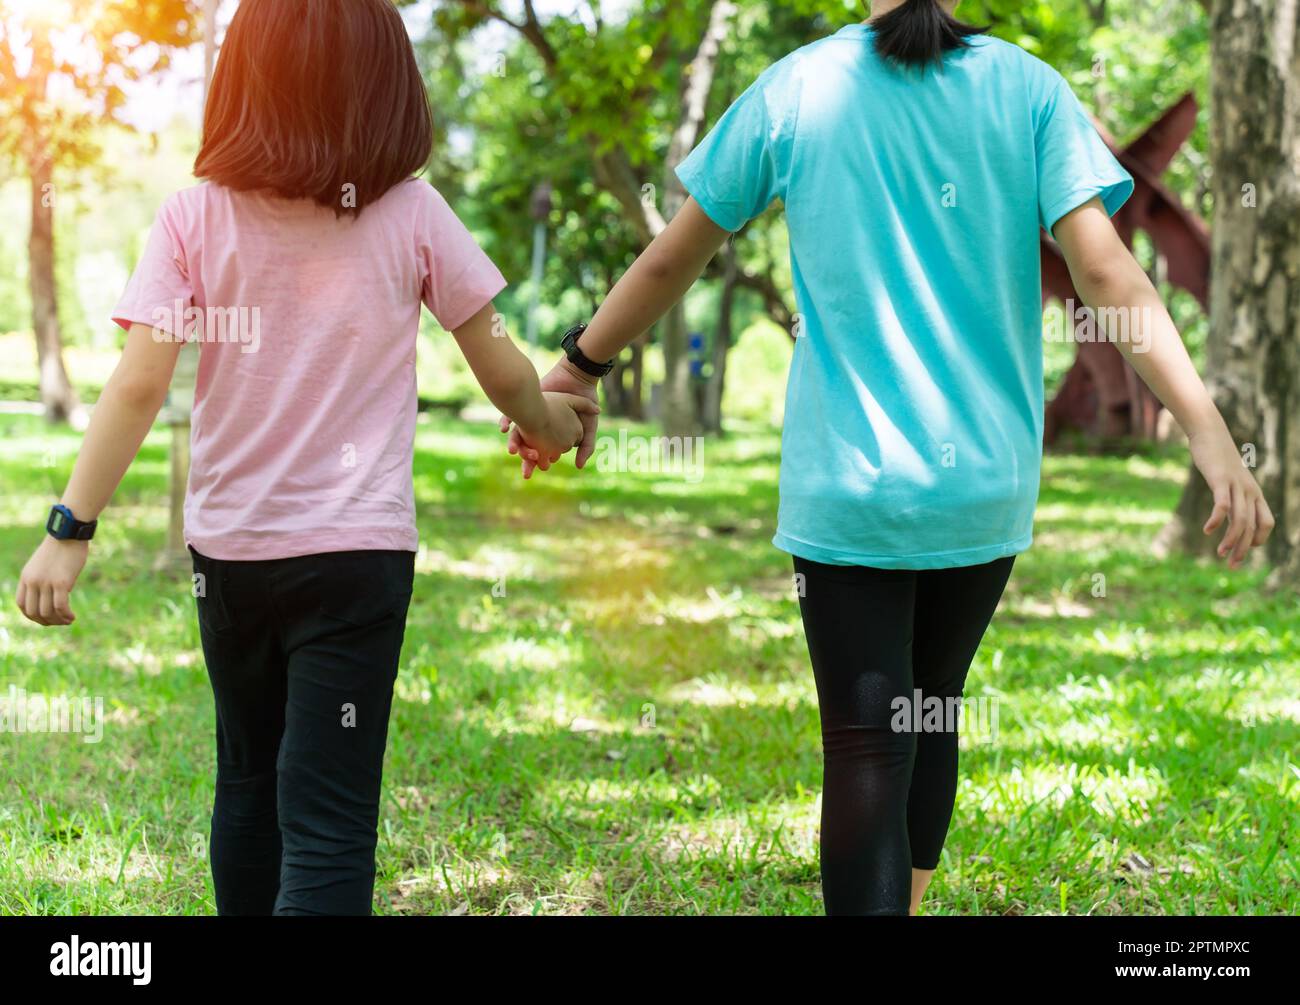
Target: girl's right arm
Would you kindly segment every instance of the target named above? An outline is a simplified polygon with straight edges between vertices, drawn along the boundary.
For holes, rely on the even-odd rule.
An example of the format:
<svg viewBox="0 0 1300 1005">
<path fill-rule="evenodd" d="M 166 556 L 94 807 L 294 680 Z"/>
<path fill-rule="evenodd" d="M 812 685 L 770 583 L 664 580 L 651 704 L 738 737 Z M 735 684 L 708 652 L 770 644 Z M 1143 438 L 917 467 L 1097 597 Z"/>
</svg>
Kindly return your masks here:
<svg viewBox="0 0 1300 1005">
<path fill-rule="evenodd" d="M 489 303 L 452 333 L 478 383 L 494 406 L 515 423 L 541 454 L 537 464 L 543 471 L 582 440 L 583 430 L 580 414 L 597 414 L 600 410 L 596 403 L 580 395 L 542 392 L 537 374 L 532 364 L 501 328 L 494 305 Z"/>
<path fill-rule="evenodd" d="M 1192 458 L 1213 493 L 1215 507 L 1203 530 L 1209 535 L 1227 519 L 1229 525 L 1218 548 L 1219 556 L 1228 556 L 1231 568 L 1238 567 L 1251 547 L 1264 545 L 1276 522 L 1255 479 L 1245 464 L 1222 417 L 1196 371 L 1172 319 L 1152 283 L 1119 236 L 1100 200 L 1095 198 L 1063 217 L 1055 226 L 1054 235 L 1064 254 L 1076 289 L 1086 305 L 1101 313 L 1121 312 L 1135 338 L 1112 338 L 1115 344 L 1188 435 Z"/>
<path fill-rule="evenodd" d="M 60 500 L 81 523 L 97 520 L 135 457 L 165 401 L 181 343 L 166 333 L 142 324 L 131 325 L 123 352 L 95 405 L 69 481 Z M 16 603 L 28 619 L 45 626 L 69 626 L 75 619 L 69 597 L 88 557 L 89 541 L 59 540 L 45 535 L 20 575 Z"/>
<path fill-rule="evenodd" d="M 697 281 L 730 233 L 715 223 L 692 196 L 688 198 L 679 211 L 624 273 L 603 301 L 578 343 L 582 352 L 591 359 L 603 361 L 615 358 L 626 346 L 660 320 Z M 548 386 L 593 394 L 597 380 L 561 359 L 545 378 Z M 510 432 L 509 451 L 522 455 L 525 478 L 531 473 L 536 446 L 525 427 L 512 430 L 504 417 L 500 429 Z M 578 456 L 579 468 L 594 448 L 595 422 L 588 422 Z"/>
</svg>

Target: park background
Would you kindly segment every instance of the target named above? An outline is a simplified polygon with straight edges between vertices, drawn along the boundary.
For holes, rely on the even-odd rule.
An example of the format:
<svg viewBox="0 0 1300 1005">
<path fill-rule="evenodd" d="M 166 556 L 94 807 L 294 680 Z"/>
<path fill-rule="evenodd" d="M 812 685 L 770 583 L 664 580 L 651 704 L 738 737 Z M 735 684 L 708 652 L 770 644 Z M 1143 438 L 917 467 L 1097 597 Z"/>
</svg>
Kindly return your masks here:
<svg viewBox="0 0 1300 1005">
<path fill-rule="evenodd" d="M 380 835 L 377 911 L 400 914 L 820 913 L 816 852 L 820 759 L 817 711 L 787 556 L 772 548 L 783 390 L 794 322 L 784 223 L 771 210 L 729 244 L 680 309 L 624 356 L 603 392 L 602 434 L 645 446 L 662 432 L 703 437 L 699 473 L 558 468 L 524 483 L 452 341 L 426 314 L 418 354 L 422 404 L 414 471 L 422 547 L 391 727 Z M 1295 828 L 1300 791 L 1300 624 L 1296 591 L 1300 529 L 1300 179 L 1300 46 L 1295 9 L 1280 0 L 1020 3 L 984 0 L 957 11 L 1058 67 L 1120 149 L 1190 94 L 1198 111 L 1159 177 L 1166 213 L 1201 221 L 1214 238 L 1197 243 L 1154 224 L 1132 238 L 1243 444 L 1252 444 L 1280 526 L 1268 556 L 1236 573 L 1205 558 L 1178 512 L 1207 514 L 1177 429 L 1152 418 L 1129 377 L 1082 392 L 1047 454 L 1033 550 L 1023 555 L 971 673 L 967 696 L 997 701 L 997 732 L 964 738 L 957 812 L 926 913 L 1295 914 L 1300 907 Z M 172 430 L 160 421 L 106 513 L 65 631 L 25 623 L 11 602 L 19 572 L 69 474 L 85 414 L 114 363 L 123 335 L 107 320 L 165 195 L 191 183 L 203 87 L 205 12 L 224 30 L 236 4 L 150 0 L 6 0 L 0 7 L 0 403 L 0 692 L 102 696 L 108 722 L 97 745 L 76 736 L 0 733 L 0 914 L 212 913 L 205 843 L 213 775 L 213 718 L 186 571 L 167 555 Z M 592 310 L 680 200 L 670 169 L 767 64 L 865 14 L 837 0 L 773 4 L 688 0 L 421 2 L 400 5 L 426 75 L 439 138 L 428 173 L 512 282 L 497 304 L 544 369 L 562 330 Z M 1076 346 L 1044 339 L 1049 400 L 1069 382 Z M 1192 255 L 1213 255 L 1211 310 L 1179 279 Z"/>
</svg>

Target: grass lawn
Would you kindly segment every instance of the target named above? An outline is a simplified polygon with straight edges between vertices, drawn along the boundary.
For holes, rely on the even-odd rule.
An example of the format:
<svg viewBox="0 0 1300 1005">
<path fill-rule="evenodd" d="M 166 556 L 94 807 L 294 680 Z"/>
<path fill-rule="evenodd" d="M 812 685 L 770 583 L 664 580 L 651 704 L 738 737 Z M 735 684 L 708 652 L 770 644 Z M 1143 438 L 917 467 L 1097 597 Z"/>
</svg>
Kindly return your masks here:
<svg viewBox="0 0 1300 1005">
<path fill-rule="evenodd" d="M 404 914 L 821 913 L 816 848 L 820 770 L 817 712 L 787 557 L 769 545 L 776 509 L 777 434 L 755 429 L 707 443 L 702 481 L 562 469 L 522 484 L 493 427 L 424 417 L 417 442 L 416 487 L 423 544 L 391 727 L 380 834 L 377 911 Z M 997 731 L 964 739 L 957 813 L 926 911 L 936 914 L 1300 914 L 1295 828 L 1300 809 L 1300 619 L 1295 598 L 1259 594 L 1263 573 L 1150 557 L 1149 544 L 1177 497 L 1185 458 L 1178 454 L 1048 458 L 1034 548 L 1019 559 L 1001 610 L 976 659 L 966 697 L 998 699 Z M 108 721 L 97 745 L 73 735 L 0 733 L 0 914 L 212 914 L 205 844 L 214 758 L 212 709 L 186 575 L 153 571 L 165 524 L 166 438 L 155 432 L 108 512 L 73 604 L 80 620 L 69 630 L 40 629 L 20 620 L 12 594 L 47 507 L 66 479 L 78 439 L 24 416 L 0 416 L 5 448 L 0 464 L 0 698 L 12 685 L 46 695 L 103 696 Z"/>
</svg>

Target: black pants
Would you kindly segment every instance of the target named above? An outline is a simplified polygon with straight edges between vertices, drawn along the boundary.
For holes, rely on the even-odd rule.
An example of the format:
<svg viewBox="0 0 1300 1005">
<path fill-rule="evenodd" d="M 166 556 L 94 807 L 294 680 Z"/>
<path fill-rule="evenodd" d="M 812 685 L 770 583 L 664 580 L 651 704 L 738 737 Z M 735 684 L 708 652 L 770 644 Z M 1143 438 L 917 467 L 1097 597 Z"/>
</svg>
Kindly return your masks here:
<svg viewBox="0 0 1300 1005">
<path fill-rule="evenodd" d="M 351 551 L 260 561 L 212 560 L 192 550 L 202 646 L 216 702 L 217 779 L 211 826 L 210 856 L 219 915 L 365 915 L 371 912 L 382 769 L 392 697 L 413 581 L 414 553 L 402 551 Z"/>
<path fill-rule="evenodd" d="M 1015 558 L 1008 557 L 983 565 L 952 569 L 915 571 L 825 565 L 795 557 L 803 621 L 818 693 L 823 741 L 824 771 L 820 856 L 825 908 L 830 915 L 908 914 L 912 870 L 936 868 L 951 818 L 957 785 L 958 739 L 955 720 L 917 732 L 911 709 L 930 698 L 961 698 L 967 672 L 1007 582 Z"/>
</svg>

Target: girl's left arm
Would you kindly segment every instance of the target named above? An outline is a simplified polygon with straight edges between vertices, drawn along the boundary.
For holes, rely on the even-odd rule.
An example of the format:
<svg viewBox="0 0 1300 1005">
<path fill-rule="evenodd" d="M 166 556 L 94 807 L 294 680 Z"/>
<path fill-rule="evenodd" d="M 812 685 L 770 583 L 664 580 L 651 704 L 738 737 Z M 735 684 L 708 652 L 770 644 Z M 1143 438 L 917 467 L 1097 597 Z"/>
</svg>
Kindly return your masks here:
<svg viewBox="0 0 1300 1005">
<path fill-rule="evenodd" d="M 181 344 L 167 333 L 142 324 L 132 324 L 121 357 L 91 413 L 90 421 L 68 485 L 60 500 L 79 521 L 87 522 L 98 518 L 132 462 L 164 403 Z M 17 605 L 28 619 L 45 626 L 70 625 L 75 619 L 68 599 L 87 558 L 89 541 L 57 540 L 47 535 L 21 572 L 17 593 Z"/>
<path fill-rule="evenodd" d="M 1228 526 L 1217 550 L 1233 569 L 1241 565 L 1251 548 L 1264 545 L 1275 526 L 1275 519 L 1254 476 L 1246 466 L 1227 425 L 1196 370 L 1173 321 L 1149 277 L 1121 239 L 1101 200 L 1095 197 L 1067 214 L 1056 223 L 1053 231 L 1068 265 L 1075 288 L 1084 303 L 1093 309 L 1115 345 L 1177 421 L 1187 436 L 1192 459 L 1213 494 L 1214 508 L 1202 531 L 1208 535 L 1226 522 Z M 1121 324 L 1118 333 L 1108 330 L 1112 318 Z"/>
</svg>

